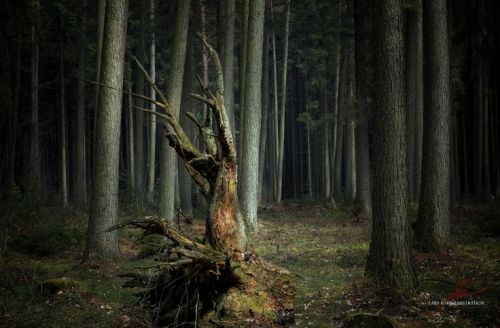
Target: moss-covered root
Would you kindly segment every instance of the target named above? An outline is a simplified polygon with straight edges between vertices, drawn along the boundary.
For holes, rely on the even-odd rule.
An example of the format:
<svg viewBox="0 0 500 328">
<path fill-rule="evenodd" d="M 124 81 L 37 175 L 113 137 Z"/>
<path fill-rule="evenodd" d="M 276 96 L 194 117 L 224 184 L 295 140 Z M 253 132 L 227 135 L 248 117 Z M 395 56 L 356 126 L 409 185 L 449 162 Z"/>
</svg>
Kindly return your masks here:
<svg viewBox="0 0 500 328">
<path fill-rule="evenodd" d="M 40 285 L 40 289 L 42 293 L 49 295 L 55 294 L 60 291 L 69 289 L 79 287 L 79 283 L 71 279 L 61 278 L 56 278 L 54 279 L 50 279 L 43 281 Z"/>
<path fill-rule="evenodd" d="M 202 320 L 206 326 L 221 327 L 240 327 L 245 324 L 249 326 L 268 326 L 276 324 L 284 324 L 294 321 L 294 308 L 293 304 L 295 293 L 291 284 L 291 276 L 289 272 L 252 255 L 252 258 L 241 262 L 233 263 L 232 273 L 239 282 L 236 286 L 229 288 L 226 293 L 217 300 L 217 307 L 205 315 Z"/>
</svg>

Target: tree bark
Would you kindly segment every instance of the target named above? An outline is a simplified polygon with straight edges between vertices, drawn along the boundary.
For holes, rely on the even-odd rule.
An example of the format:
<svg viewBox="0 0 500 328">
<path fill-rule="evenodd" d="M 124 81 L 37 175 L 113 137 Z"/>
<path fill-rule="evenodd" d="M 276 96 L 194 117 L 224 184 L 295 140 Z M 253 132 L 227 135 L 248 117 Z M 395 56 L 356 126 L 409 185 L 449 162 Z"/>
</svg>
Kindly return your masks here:
<svg viewBox="0 0 500 328">
<path fill-rule="evenodd" d="M 249 13 L 248 34 L 253 37 L 248 40 L 246 72 L 245 74 L 244 111 L 244 120 L 243 141 L 241 171 L 241 203 L 242 213 L 246 226 L 250 232 L 256 232 L 258 228 L 257 225 L 257 207 L 259 148 L 259 138 L 260 132 L 261 110 L 262 54 L 265 4 L 264 0 L 256 0 L 250 2 Z"/>
<path fill-rule="evenodd" d="M 98 259 L 106 262 L 117 258 L 120 253 L 118 242 L 118 235 L 116 231 L 107 233 L 104 231 L 117 223 L 118 197 L 118 176 L 121 106 L 127 24 L 128 0 L 109 0 L 104 30 L 102 62 L 102 84 L 106 86 L 99 89 L 99 101 L 98 105 L 94 155 L 93 183 L 87 240 L 83 260 L 87 260 L 94 253 Z"/>
<path fill-rule="evenodd" d="M 195 69 L 194 50 L 191 33 L 192 32 L 188 32 L 188 46 L 186 56 L 185 68 L 183 82 L 180 122 L 185 128 L 187 136 L 192 139 L 194 137 L 194 133 L 191 122 L 188 122 L 189 118 L 186 114 L 188 110 L 195 107 L 195 104 L 190 95 L 191 90 L 193 90 L 193 82 L 195 79 Z M 180 208 L 185 216 L 193 216 L 192 191 L 192 182 L 188 172 L 184 166 L 181 158 L 179 158 L 178 166 L 179 172 L 179 188 Z"/>
<path fill-rule="evenodd" d="M 369 37 L 371 37 L 369 23 L 371 6 L 367 1 L 357 0 L 354 2 L 355 10 L 355 45 L 356 89 L 356 97 L 358 106 L 356 118 L 357 122 L 355 140 L 356 156 L 356 206 L 359 212 L 371 218 L 371 196 L 369 142 L 368 136 L 369 132 L 369 117 L 371 116 L 369 83 L 368 76 L 368 68 L 370 64 L 370 58 Z"/>
<path fill-rule="evenodd" d="M 31 28 L 31 44 L 32 48 L 31 59 L 31 123 L 30 154 L 28 178 L 28 189 L 36 198 L 39 193 L 41 185 L 40 169 L 41 171 L 40 159 L 39 118 L 38 96 L 39 86 L 39 64 L 38 23 L 39 25 L 38 18 L 40 5 L 39 0 L 32 0 L 32 8 L 34 16 L 33 22 Z"/>
<path fill-rule="evenodd" d="M 242 2 L 241 15 L 242 26 L 241 35 L 240 53 L 239 60 L 239 121 L 240 123 L 238 143 L 239 147 L 237 148 L 241 151 L 243 148 L 243 138 L 245 106 L 244 103 L 245 99 L 244 92 L 245 94 L 246 72 L 247 57 L 248 35 L 248 30 L 249 12 L 250 0 L 243 0 Z M 241 164 L 240 166 L 240 177 L 241 175 Z"/>
<path fill-rule="evenodd" d="M 284 36 L 283 55 L 283 59 L 281 95 L 281 108 L 279 130 L 278 172 L 277 200 L 278 204 L 282 199 L 283 177 L 283 168 L 285 136 L 285 129 L 286 107 L 287 81 L 288 59 L 288 48 L 289 30 L 290 12 L 291 0 L 288 0 L 286 6 L 285 27 Z"/>
<path fill-rule="evenodd" d="M 225 4 L 225 10 L 226 14 L 225 21 L 224 48 L 224 57 L 223 61 L 224 69 L 224 88 L 225 92 L 224 96 L 226 107 L 228 114 L 233 135 L 235 135 L 235 121 L 234 90 L 234 37 L 235 29 L 234 25 L 235 7 L 235 0 L 224 0 Z"/>
<path fill-rule="evenodd" d="M 373 219 L 370 249 L 365 273 L 374 279 L 377 284 L 394 292 L 409 295 L 416 287 L 416 275 L 412 266 L 410 229 L 408 217 L 408 184 L 406 174 L 406 146 L 403 71 L 404 73 L 402 6 L 399 0 L 377 0 L 373 3 L 374 25 L 374 70 L 375 82 L 374 96 L 373 175 Z"/>
<path fill-rule="evenodd" d="M 150 126 L 148 160 L 148 171 L 147 194 L 147 199 L 151 204 L 154 200 L 155 172 L 156 162 L 156 115 L 150 115 Z M 150 74 L 153 82 L 156 82 L 156 44 L 154 28 L 155 23 L 155 0 L 150 0 L 149 7 L 149 16 L 151 32 L 150 49 Z M 150 87 L 149 97 L 153 99 L 156 99 L 156 93 L 153 87 Z M 153 112 L 156 110 L 155 104 L 153 103 L 150 108 Z"/>
<path fill-rule="evenodd" d="M 138 203 L 142 204 L 145 192 L 144 180 L 145 158 L 144 125 L 144 116 L 142 110 L 135 110 L 135 172 L 135 198 Z M 137 52 L 137 57 L 141 63 L 146 63 L 146 45 L 145 43 L 147 4 L 146 2 L 141 2 L 139 29 L 139 36 Z M 139 94 L 145 94 L 145 85 L 144 76 L 138 72 L 137 74 L 135 90 Z M 135 101 L 135 106 L 140 109 L 145 108 L 146 104 L 142 99 L 137 98 Z"/>
<path fill-rule="evenodd" d="M 128 118 L 127 123 L 127 132 L 128 164 L 128 178 L 130 191 L 133 193 L 135 189 L 135 170 L 134 133 L 134 104 L 132 94 L 132 68 L 129 60 L 127 71 L 127 87 L 128 91 L 127 112 Z"/>
<path fill-rule="evenodd" d="M 167 95 L 167 99 L 175 114 L 178 118 L 180 107 L 187 43 L 187 37 L 189 21 L 190 0 L 179 0 L 177 6 L 176 25 L 171 62 L 171 69 L 168 86 Z M 161 154 L 160 171 L 160 215 L 168 220 L 173 220 L 174 216 L 175 188 L 175 177 L 177 173 L 176 160 L 176 156 L 174 151 L 168 147 L 168 142 L 164 133 L 161 143 Z"/>
<path fill-rule="evenodd" d="M 422 180 L 422 194 L 420 199 L 419 214 L 416 229 L 416 236 L 419 243 L 419 247 L 426 251 L 442 251 L 448 246 L 450 225 L 449 219 L 450 195 L 450 115 L 449 92 L 449 66 L 446 0 L 423 0 L 424 36 L 424 76 L 425 80 L 424 87 L 424 134 Z"/>
<path fill-rule="evenodd" d="M 267 145 L 268 141 L 268 120 L 269 98 L 269 36 L 268 29 L 265 27 L 264 35 L 263 66 L 262 89 L 262 98 L 261 129 L 259 151 L 260 152 L 259 159 L 259 204 L 262 203 L 267 202 L 267 197 L 268 192 L 267 187 L 268 184 L 264 182 L 266 163 L 266 159 L 270 158 L 265 153 L 269 153 Z"/>
<path fill-rule="evenodd" d="M 76 144 L 75 169 L 74 201 L 76 206 L 81 209 L 85 208 L 87 205 L 87 181 L 86 148 L 86 130 L 85 107 L 85 69 L 86 55 L 85 51 L 86 39 L 86 0 L 82 1 L 80 19 L 80 26 L 81 30 L 78 37 L 78 48 L 80 49 L 78 57 L 78 71 L 77 94 Z"/>
<path fill-rule="evenodd" d="M 64 57 L 64 48 L 63 35 L 61 35 L 60 44 L 60 60 L 59 67 L 60 81 L 59 100 L 61 124 L 60 136 L 61 140 L 60 149 L 60 188 L 62 204 L 64 207 L 68 207 L 68 157 L 67 134 L 67 116 L 66 105 L 65 82 Z"/>
</svg>

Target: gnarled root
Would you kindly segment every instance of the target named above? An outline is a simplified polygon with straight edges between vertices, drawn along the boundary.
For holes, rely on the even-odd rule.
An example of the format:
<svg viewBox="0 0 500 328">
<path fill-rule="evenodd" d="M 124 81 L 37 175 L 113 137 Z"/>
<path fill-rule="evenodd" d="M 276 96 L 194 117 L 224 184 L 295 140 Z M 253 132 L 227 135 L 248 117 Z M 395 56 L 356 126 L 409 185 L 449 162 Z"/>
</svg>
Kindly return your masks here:
<svg viewBox="0 0 500 328">
<path fill-rule="evenodd" d="M 115 229 L 125 226 L 131 226 L 143 229 L 145 234 L 161 234 L 169 240 L 153 269 L 153 273 L 148 275 L 141 273 L 129 273 L 121 275 L 133 278 L 124 285 L 130 287 L 142 287 L 141 296 L 144 304 L 149 307 L 152 317 L 158 326 L 167 327 L 180 325 L 194 326 L 196 322 L 199 327 L 233 327 L 281 324 L 293 321 L 293 305 L 294 293 L 289 272 L 279 268 L 250 253 L 234 252 L 230 257 L 209 246 L 190 240 L 166 222 L 156 217 L 149 217 L 132 221 L 109 228 Z"/>
</svg>

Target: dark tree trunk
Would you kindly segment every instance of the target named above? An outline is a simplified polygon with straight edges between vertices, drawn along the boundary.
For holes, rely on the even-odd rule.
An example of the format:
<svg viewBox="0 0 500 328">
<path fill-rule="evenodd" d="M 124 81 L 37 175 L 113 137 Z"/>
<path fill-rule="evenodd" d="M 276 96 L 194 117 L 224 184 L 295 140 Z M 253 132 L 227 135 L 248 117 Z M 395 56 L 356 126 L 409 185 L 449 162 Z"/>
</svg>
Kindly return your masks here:
<svg viewBox="0 0 500 328">
<path fill-rule="evenodd" d="M 357 117 L 356 135 L 355 139 L 356 143 L 356 181 L 357 185 L 356 192 L 356 203 L 358 210 L 366 216 L 371 217 L 371 199 L 369 147 L 368 131 L 370 114 L 369 99 L 369 92 L 368 68 L 370 64 L 370 50 L 368 42 L 371 35 L 369 32 L 370 7 L 370 3 L 362 0 L 355 0 L 355 38 L 356 82 L 356 93 L 358 102 Z"/>
<path fill-rule="evenodd" d="M 425 81 L 424 86 L 424 134 L 422 180 L 422 194 L 420 199 L 419 214 L 416 229 L 416 236 L 419 242 L 419 247 L 427 251 L 437 251 L 445 249 L 449 242 L 450 173 L 450 115 L 449 92 L 449 66 L 447 20 L 447 9 L 445 0 L 425 0 L 423 4 L 424 34 L 424 77 Z"/>
<path fill-rule="evenodd" d="M 375 79 L 374 100 L 373 181 L 373 218 L 370 250 L 365 273 L 374 278 L 378 285 L 385 287 L 397 293 L 410 294 L 416 287 L 416 276 L 412 266 L 410 229 L 408 217 L 408 184 L 406 174 L 406 145 L 403 72 L 404 72 L 402 6 L 399 0 L 376 0 L 373 5 L 374 23 L 374 73 Z"/>
</svg>

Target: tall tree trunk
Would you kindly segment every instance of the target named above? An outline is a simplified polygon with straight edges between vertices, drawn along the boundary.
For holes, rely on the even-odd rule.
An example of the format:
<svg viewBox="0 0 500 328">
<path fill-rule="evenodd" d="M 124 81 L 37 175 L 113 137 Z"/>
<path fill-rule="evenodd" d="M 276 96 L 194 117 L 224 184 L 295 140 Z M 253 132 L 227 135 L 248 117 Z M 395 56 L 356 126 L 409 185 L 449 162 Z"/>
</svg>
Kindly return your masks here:
<svg viewBox="0 0 500 328">
<path fill-rule="evenodd" d="M 331 199 L 333 204 L 335 203 L 335 198 L 338 198 L 342 194 L 341 189 L 341 180 L 340 182 L 341 174 L 341 165 L 338 164 L 339 158 L 337 155 L 338 149 L 337 149 L 339 133 L 339 120 L 340 104 L 339 100 L 340 90 L 341 65 L 342 49 L 342 41 L 339 33 L 339 40 L 337 43 L 335 50 L 335 68 L 334 77 L 335 81 L 334 94 L 334 112 L 332 126 L 331 164 L 331 179 L 332 195 Z M 339 1 L 338 18 L 340 27 L 341 21 L 341 1 Z"/>
<path fill-rule="evenodd" d="M 414 131 L 415 135 L 413 139 L 414 143 L 413 168 L 413 193 L 415 200 L 419 200 L 420 196 L 422 173 L 422 158 L 423 136 L 423 131 L 424 127 L 423 122 L 423 112 L 424 106 L 423 101 L 423 39 L 422 35 L 423 31 L 422 26 L 422 15 L 421 2 L 417 11 L 416 33 L 415 58 L 415 92 L 414 121 Z"/>
<path fill-rule="evenodd" d="M 349 57 L 348 62 L 348 66 L 346 72 L 346 86 L 347 96 L 345 104 L 347 112 L 345 116 L 345 141 L 344 145 L 345 149 L 345 199 L 349 204 L 353 204 L 355 200 L 356 187 L 355 164 L 355 86 L 355 66 L 354 57 L 351 55 L 354 51 L 353 45 L 354 41 L 348 39 L 347 44 Z"/>
<path fill-rule="evenodd" d="M 279 126 L 278 99 L 278 85 L 277 62 L 276 40 L 275 31 L 275 27 L 273 26 L 272 34 L 271 36 L 272 42 L 273 64 L 273 135 L 274 133 L 273 141 L 274 145 L 273 146 L 274 151 L 273 154 L 274 155 L 273 160 L 274 172 L 273 179 L 274 193 L 273 195 L 274 201 L 278 201 L 278 195 L 282 192 L 278 189 L 280 188 L 279 177 L 279 153 L 280 149 Z M 274 8 L 271 3 L 270 12 L 273 24 L 274 26 L 274 13 L 273 15 Z"/>
<path fill-rule="evenodd" d="M 225 4 L 225 10 L 226 14 L 225 21 L 224 46 L 224 57 L 223 61 L 224 69 L 224 90 L 225 92 L 224 97 L 226 109 L 228 114 L 233 135 L 235 135 L 235 116 L 234 109 L 235 111 L 234 100 L 234 38 L 235 28 L 234 24 L 235 14 L 235 0 L 224 0 Z"/>
<path fill-rule="evenodd" d="M 28 190 L 35 195 L 39 193 L 41 185 L 41 176 L 40 153 L 39 118 L 38 93 L 39 89 L 39 63 L 38 24 L 39 24 L 38 20 L 40 4 L 38 0 L 32 0 L 32 7 L 34 18 L 31 28 L 31 44 L 32 48 L 31 59 L 31 125 L 30 152 Z"/>
<path fill-rule="evenodd" d="M 127 87 L 128 91 L 127 112 L 128 119 L 127 122 L 127 132 L 128 164 L 128 175 L 129 187 L 132 193 L 134 192 L 135 188 L 135 170 L 134 133 L 134 106 L 132 94 L 132 83 L 132 71 L 131 62 L 129 61 L 127 72 Z"/>
<path fill-rule="evenodd" d="M 281 95 L 281 108 L 279 129 L 278 169 L 278 176 L 277 197 L 276 201 L 280 203 L 282 199 L 283 177 L 283 168 L 285 136 L 286 101 L 287 81 L 288 59 L 288 46 L 289 30 L 290 12 L 291 0 L 288 0 L 286 5 L 285 28 L 284 35 L 283 58 L 282 78 Z"/>
<path fill-rule="evenodd" d="M 238 150 L 242 151 L 243 147 L 243 138 L 245 106 L 244 103 L 245 99 L 244 92 L 245 94 L 246 74 L 247 55 L 248 37 L 248 30 L 249 12 L 250 0 L 243 0 L 242 2 L 241 15 L 242 26 L 241 37 L 240 51 L 239 62 L 239 121 L 240 121 Z M 239 174 L 241 177 L 241 164 L 239 167 Z"/>
<path fill-rule="evenodd" d="M 378 285 L 385 287 L 393 292 L 409 295 L 416 287 L 416 275 L 412 267 L 410 227 L 408 217 L 408 183 L 406 177 L 406 148 L 405 129 L 404 86 L 403 74 L 404 70 L 402 8 L 401 0 L 377 0 L 373 2 L 374 36 L 374 73 L 375 79 L 374 98 L 373 173 L 373 219 L 370 249 L 365 273 L 376 280 Z"/>
<path fill-rule="evenodd" d="M 177 9 L 175 33 L 171 61 L 171 69 L 169 79 L 167 94 L 167 99 L 175 114 L 178 118 L 180 107 L 185 61 L 186 57 L 187 37 L 189 21 L 190 0 L 178 0 Z M 161 143 L 160 182 L 160 215 L 168 220 L 173 220 L 174 216 L 175 188 L 175 177 L 177 173 L 176 158 L 175 152 L 168 146 L 168 142 L 166 138 L 166 130 L 164 133 Z"/>
<path fill-rule="evenodd" d="M 265 4 L 264 0 L 256 0 L 250 2 L 249 13 L 248 34 L 253 37 L 248 39 L 246 74 L 245 72 L 244 113 L 244 119 L 243 142 L 241 168 L 241 202 L 242 214 L 249 232 L 256 232 L 258 228 L 257 223 L 258 166 L 259 162 L 259 144 L 261 112 L 262 54 Z"/>
<path fill-rule="evenodd" d="M 189 120 L 187 114 L 188 110 L 194 108 L 195 104 L 190 94 L 194 87 L 193 83 L 195 80 L 195 68 L 194 51 L 192 33 L 188 31 L 188 41 L 184 74 L 183 83 L 180 118 L 179 119 L 185 130 L 188 137 L 192 139 L 194 135 L 192 124 Z M 185 215 L 189 216 L 193 216 L 192 191 L 192 182 L 189 173 L 182 162 L 182 158 L 179 158 L 178 166 L 179 194 L 180 208 Z"/>
<path fill-rule="evenodd" d="M 102 59 L 103 36 L 104 30 L 105 19 L 106 9 L 107 0 L 98 0 L 97 17 L 97 27 L 96 60 L 96 75 L 95 79 L 97 83 L 96 88 L 94 110 L 94 124 L 93 129 L 94 137 L 93 144 L 95 147 L 95 138 L 96 122 L 98 103 L 99 99 L 100 79 Z"/>
<path fill-rule="evenodd" d="M 449 90 L 449 65 L 447 19 L 447 11 L 446 0 L 423 0 L 424 36 L 424 96 L 424 134 L 422 180 L 422 194 L 420 199 L 419 214 L 416 229 L 416 236 L 422 249 L 428 251 L 437 251 L 444 250 L 449 243 L 449 235 L 450 225 L 449 218 L 450 196 L 450 117 Z"/>
<path fill-rule="evenodd" d="M 80 26 L 81 30 L 78 37 L 78 49 L 80 49 L 78 57 L 78 71 L 77 94 L 77 108 L 76 131 L 76 139 L 75 172 L 74 199 L 75 205 L 79 208 L 85 208 L 87 205 L 87 189 L 86 140 L 85 97 L 85 73 L 86 55 L 85 51 L 86 39 L 86 0 L 84 0 L 81 5 Z"/>
<path fill-rule="evenodd" d="M 91 205 L 86 246 L 83 258 L 85 262 L 93 253 L 102 261 L 108 261 L 116 259 L 120 255 L 117 231 L 109 232 L 104 231 L 117 223 L 118 197 L 118 179 L 119 151 L 122 92 L 127 25 L 128 0 L 109 0 L 104 31 L 102 62 L 102 83 L 110 88 L 100 88 L 99 95 L 94 156 L 93 185 L 91 199 Z"/>
<path fill-rule="evenodd" d="M 336 201 L 344 201 L 345 195 L 342 182 L 342 174 L 345 169 L 343 166 L 344 162 L 346 128 L 345 125 L 346 108 L 348 105 L 348 84 L 349 78 L 348 79 L 349 70 L 348 72 L 349 60 L 349 46 L 347 45 L 348 41 L 343 41 L 342 53 L 342 64 L 340 65 L 342 69 L 340 73 L 338 82 L 339 84 L 336 119 L 336 136 L 335 157 L 334 180 L 334 196 Z"/>
<path fill-rule="evenodd" d="M 150 126 L 148 160 L 148 172 L 147 195 L 147 199 L 151 204 L 154 199 L 155 171 L 156 161 L 156 115 L 150 115 Z M 154 28 L 155 16 L 155 0 L 150 0 L 149 8 L 150 10 L 150 15 L 149 15 L 151 31 L 150 56 L 150 73 L 152 81 L 156 82 L 156 44 Z M 156 99 L 156 93 L 153 87 L 150 87 L 149 95 L 151 99 Z M 151 110 L 153 111 L 157 110 L 155 104 L 151 104 Z"/>
<path fill-rule="evenodd" d="M 60 188 L 62 204 L 64 207 L 68 207 L 68 157 L 67 134 L 67 120 L 65 87 L 64 52 L 64 48 L 63 35 L 61 35 L 60 44 L 60 65 L 59 69 L 60 79 L 59 78 L 60 86 L 59 101 L 60 109 L 61 127 L 60 136 L 61 140 L 60 149 Z"/>
<path fill-rule="evenodd" d="M 330 166 L 330 135 L 329 124 L 325 123 L 323 127 L 322 136 L 323 134 L 323 145 L 322 149 L 323 157 L 323 176 L 324 186 L 323 191 L 325 199 L 329 199 L 331 194 L 331 179 L 330 175 L 331 171 Z M 328 108 L 327 101 L 328 97 L 326 89 L 326 85 L 322 91 L 322 100 L 323 114 L 324 116 L 328 115 Z"/>
<path fill-rule="evenodd" d="M 355 45 L 356 89 L 356 97 L 358 106 L 356 118 L 357 122 L 355 140 L 356 156 L 356 206 L 360 212 L 371 218 L 371 196 L 369 143 L 368 136 L 369 117 L 371 116 L 371 110 L 369 106 L 369 100 L 370 96 L 368 76 L 368 68 L 370 64 L 370 60 L 369 56 L 370 52 L 368 39 L 370 34 L 369 29 L 370 11 L 371 3 L 361 0 L 354 1 L 355 11 Z"/>
<path fill-rule="evenodd" d="M 311 121 L 309 118 L 306 122 L 306 142 L 307 158 L 308 184 L 307 182 L 308 188 L 308 194 L 309 200 L 313 200 L 313 184 L 312 173 L 311 152 L 311 139 L 310 135 L 311 131 Z"/>
<path fill-rule="evenodd" d="M 268 29 L 265 27 L 264 35 L 263 66 L 262 89 L 262 98 L 261 129 L 259 151 L 260 152 L 259 159 L 259 203 L 267 202 L 267 198 L 265 196 L 268 192 L 264 179 L 266 163 L 266 159 L 270 159 L 268 155 L 266 158 L 266 153 L 269 153 L 267 145 L 268 141 L 267 135 L 268 125 L 269 94 L 269 36 Z"/>
<path fill-rule="evenodd" d="M 140 205 L 144 199 L 145 190 L 144 185 L 145 152 L 144 145 L 145 147 L 144 138 L 144 115 L 142 109 L 145 108 L 145 103 L 141 98 L 136 98 L 135 102 L 137 109 L 134 111 L 135 115 L 135 190 L 135 197 Z M 142 63 L 146 63 L 146 34 L 146 26 L 147 2 L 141 2 L 139 36 L 137 52 L 137 58 Z M 145 85 L 144 76 L 138 72 L 136 82 L 136 93 L 144 95 L 146 90 Z"/>
<path fill-rule="evenodd" d="M 16 182 L 16 169 L 17 147 L 18 142 L 17 138 L 18 130 L 18 122 L 20 102 L 21 84 L 21 65 L 22 45 L 21 34 L 22 33 L 18 32 L 18 39 L 19 37 L 16 53 L 17 53 L 16 66 L 15 80 L 14 97 L 13 108 L 11 132 L 9 144 L 10 149 L 9 150 L 10 155 L 9 168 L 9 185 L 13 186 Z"/>
</svg>

